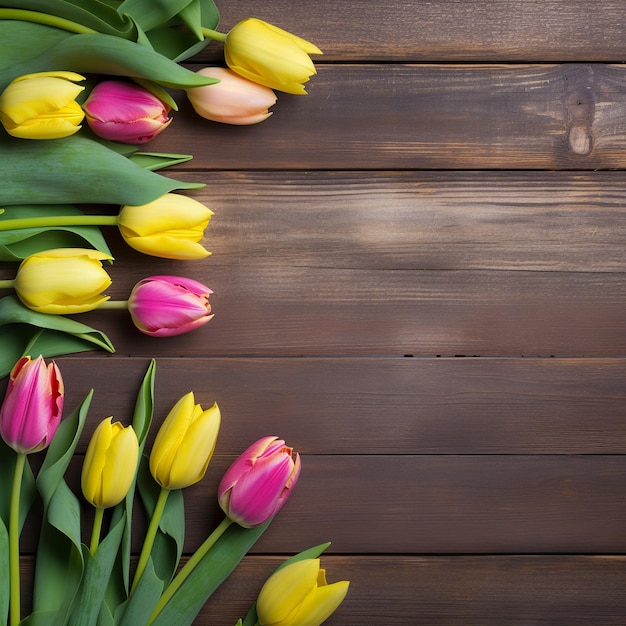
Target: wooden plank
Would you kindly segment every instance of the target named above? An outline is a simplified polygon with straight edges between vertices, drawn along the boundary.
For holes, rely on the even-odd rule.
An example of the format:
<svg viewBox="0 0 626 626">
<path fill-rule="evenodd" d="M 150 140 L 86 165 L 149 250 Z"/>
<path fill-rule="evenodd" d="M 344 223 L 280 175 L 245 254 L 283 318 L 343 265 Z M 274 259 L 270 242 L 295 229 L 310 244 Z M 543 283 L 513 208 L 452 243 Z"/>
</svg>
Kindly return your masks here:
<svg viewBox="0 0 626 626">
<path fill-rule="evenodd" d="M 625 167 L 626 110 L 626 90 L 623 65 L 583 64 L 507 65 L 323 65 L 310 85 L 310 97 L 281 95 L 274 114 L 265 124 L 237 128 L 198 120 L 183 96 L 179 98 L 181 111 L 171 127 L 177 130 L 157 137 L 151 144 L 151 149 L 195 155 L 187 167 L 215 170 L 269 168 L 288 170 L 306 169 L 604 169 Z"/>
<path fill-rule="evenodd" d="M 500 626 L 504 625 L 519 626 L 542 622 L 564 626 L 599 626 L 622 625 L 626 604 L 626 564 L 624 556 L 446 556 L 436 557 L 414 556 L 337 556 L 326 553 L 322 557 L 322 565 L 327 571 L 328 583 L 350 579 L 350 588 L 345 600 L 336 612 L 325 624 L 329 626 L 384 626 L 423 622 L 433 626 Z M 194 623 L 198 625 L 232 624 L 247 612 L 263 583 L 287 556 L 247 556 L 204 606 Z M 32 559 L 25 559 L 22 566 L 25 605 L 30 603 L 30 585 L 33 569 Z"/>
<path fill-rule="evenodd" d="M 220 30 L 225 32 L 241 19 L 252 16 L 267 20 L 316 43 L 324 52 L 323 61 L 349 60 L 424 61 L 460 60 L 467 61 L 577 61 L 622 62 L 626 41 L 623 26 L 623 3 L 619 0 L 597 0 L 591 3 L 584 0 L 526 0 L 521 3 L 515 0 L 481 0 L 377 3 L 370 0 L 345 0 L 340 3 L 329 0 L 319 0 L 314 7 L 285 0 L 260 1 L 232 0 L 221 11 L 222 21 Z M 212 43 L 202 56 L 213 61 L 220 59 L 222 48 Z"/>
<path fill-rule="evenodd" d="M 614 554 L 626 552 L 626 460 L 620 455 L 329 455 L 302 455 L 302 473 L 293 495 L 252 550 L 256 553 L 292 553 L 296 546 L 310 546 L 332 540 L 332 552 L 354 554 L 529 554 L 541 553 Z M 185 490 L 186 514 L 185 553 L 195 550 L 224 517 L 216 501 L 217 484 L 234 457 L 216 454 L 203 481 Z M 67 483 L 79 494 L 81 457 L 75 456 Z M 35 551 L 38 533 L 32 528 L 24 532 L 22 546 L 27 554 Z M 146 530 L 139 513 L 133 530 L 135 550 L 139 550 Z M 91 510 L 87 511 L 87 530 Z M 298 448 L 298 440 L 289 443 Z"/>
<path fill-rule="evenodd" d="M 322 555 L 322 565 L 327 568 L 328 582 L 349 578 L 351 585 L 344 603 L 326 624 L 330 626 L 388 626 L 394 624 L 427 624 L 431 626 L 523 626 L 546 623 L 564 626 L 623 625 L 626 608 L 625 582 L 626 564 L 623 557 L 577 557 L 555 556 L 511 557 L 339 557 Z M 248 557 L 211 599 L 200 614 L 198 624 L 231 624 L 247 610 L 265 579 L 282 560 L 276 558 Z"/>
<path fill-rule="evenodd" d="M 295 445 L 302 454 L 621 454 L 625 453 L 626 421 L 622 418 L 625 399 L 626 360 L 622 359 L 513 359 L 319 358 L 281 359 L 229 358 L 187 359 L 165 358 L 157 360 L 155 412 L 152 436 L 178 398 L 191 390 L 203 408 L 217 402 L 224 417 L 217 452 L 236 456 L 245 444 L 273 432 Z M 66 414 L 75 408 L 90 388 L 95 390 L 83 436 L 77 450 L 84 454 L 89 434 L 104 417 L 111 415 L 123 422 L 130 422 L 136 393 L 147 366 L 147 358 L 124 359 L 122 367 L 111 368 L 106 357 L 57 358 L 66 384 Z"/>
</svg>

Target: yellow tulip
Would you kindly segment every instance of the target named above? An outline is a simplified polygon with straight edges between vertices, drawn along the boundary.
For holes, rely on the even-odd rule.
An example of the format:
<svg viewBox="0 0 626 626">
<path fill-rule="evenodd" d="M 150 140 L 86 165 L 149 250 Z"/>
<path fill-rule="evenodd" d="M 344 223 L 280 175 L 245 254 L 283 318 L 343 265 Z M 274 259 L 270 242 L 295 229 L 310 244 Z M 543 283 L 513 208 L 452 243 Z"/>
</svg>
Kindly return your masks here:
<svg viewBox="0 0 626 626">
<path fill-rule="evenodd" d="M 110 417 L 101 422 L 95 430 L 89 443 L 83 465 L 81 477 L 81 485 L 82 491 L 87 501 L 97 508 L 108 508 L 114 506 L 123 500 L 132 485 L 137 465 L 139 452 L 139 446 L 136 434 L 131 426 L 125 427 L 119 422 L 112 423 L 112 418 Z"/>
<path fill-rule="evenodd" d="M 77 132 L 84 117 L 84 112 L 75 99 L 84 87 L 74 83 L 85 79 L 82 75 L 71 72 L 61 71 L 52 71 L 23 75 L 13 80 L 0 96 L 0 120 L 8 134 L 18 138 L 29 139 L 55 139 L 69 136 Z"/>
<path fill-rule="evenodd" d="M 325 574 L 325 570 L 320 568 L 320 559 L 305 559 L 288 564 L 275 572 L 262 587 L 257 600 L 258 623 L 262 626 L 319 626 L 336 610 L 347 594 L 350 581 L 342 581 L 327 585 Z"/>
<path fill-rule="evenodd" d="M 169 259 L 183 259 L 187 260 L 204 258 L 210 254 L 199 242 L 203 237 L 213 212 L 195 199 L 174 193 L 168 193 L 147 204 L 138 206 L 125 206 L 120 210 L 118 225 L 124 240 L 132 247 L 142 253 Z"/>
<path fill-rule="evenodd" d="M 271 24 L 255 18 L 247 18 L 234 26 L 226 36 L 224 43 L 225 60 L 230 69 L 248 79 L 272 89 L 294 94 L 307 94 L 303 86 L 316 71 L 309 54 L 322 54 L 321 50 L 313 44 Z"/>
<path fill-rule="evenodd" d="M 204 410 L 199 404 L 195 404 L 193 392 L 189 392 L 174 405 L 159 430 L 152 448 L 149 461 L 150 472 L 160 486 L 169 490 L 185 488 L 201 480 L 206 472 L 209 463 L 214 451 L 220 426 L 221 418 L 220 410 L 215 402 L 211 408 Z"/>
<path fill-rule="evenodd" d="M 25 258 L 19 266 L 14 283 L 15 292 L 24 305 L 38 312 L 56 314 L 71 314 L 84 312 L 97 308 L 110 297 L 101 294 L 111 283 L 111 279 L 102 266 L 102 260 L 112 260 L 111 256 L 93 249 L 63 248 L 35 253 Z"/>
</svg>

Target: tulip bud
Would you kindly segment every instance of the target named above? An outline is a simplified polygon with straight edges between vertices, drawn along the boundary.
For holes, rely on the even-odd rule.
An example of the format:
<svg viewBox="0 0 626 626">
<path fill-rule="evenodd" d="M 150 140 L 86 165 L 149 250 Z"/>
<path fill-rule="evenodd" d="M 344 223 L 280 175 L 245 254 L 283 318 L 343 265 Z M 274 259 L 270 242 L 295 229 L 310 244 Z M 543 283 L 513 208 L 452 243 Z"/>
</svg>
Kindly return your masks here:
<svg viewBox="0 0 626 626">
<path fill-rule="evenodd" d="M 84 88 L 74 83 L 85 79 L 82 75 L 71 72 L 53 71 L 23 75 L 13 80 L 6 88 L 0 97 L 0 120 L 8 134 L 18 138 L 29 139 L 53 139 L 67 137 L 77 132 L 84 117 L 83 111 L 75 99 Z"/>
<path fill-rule="evenodd" d="M 309 54 L 322 54 L 321 50 L 311 43 L 271 24 L 255 18 L 247 18 L 235 25 L 227 35 L 224 44 L 224 52 L 226 63 L 230 69 L 244 77 L 272 89 L 294 94 L 307 94 L 303 86 L 316 71 Z"/>
<path fill-rule="evenodd" d="M 185 488 L 201 480 L 205 474 L 215 448 L 221 421 L 220 410 L 215 402 L 211 408 L 204 410 L 199 404 L 195 404 L 193 392 L 189 392 L 178 401 L 171 410 L 158 431 L 150 456 L 149 465 L 151 474 L 161 487 L 170 490 Z"/>
<path fill-rule="evenodd" d="M 223 476 L 218 487 L 218 499 L 221 507 L 228 517 L 240 525 L 248 528 L 260 525 L 276 514 L 285 504 L 299 477 L 301 466 L 299 454 L 292 455 L 293 450 L 285 445 L 284 441 L 272 436 L 258 440 L 240 455 Z"/>
<path fill-rule="evenodd" d="M 198 243 L 203 237 L 213 212 L 202 204 L 190 197 L 172 193 L 168 193 L 147 204 L 138 206 L 125 206 L 120 210 L 118 225 L 124 240 L 132 247 L 142 253 L 169 259 L 195 259 L 206 258 L 210 253 Z"/>
<path fill-rule="evenodd" d="M 159 337 L 179 335 L 195 329 L 205 324 L 213 318 L 209 298 L 212 291 L 203 284 L 191 279 L 172 276 L 153 276 L 144 279 L 135 285 L 128 300 L 128 309 L 135 325 L 140 331 L 148 335 Z"/>
<path fill-rule="evenodd" d="M 247 125 L 259 123 L 273 114 L 267 110 L 276 102 L 276 96 L 271 89 L 241 76 L 231 70 L 217 67 L 210 67 L 197 71 L 201 75 L 217 78 L 220 82 L 203 87 L 194 88 L 187 90 L 187 95 L 195 111 L 202 117 L 213 121 L 235 125 Z"/>
<path fill-rule="evenodd" d="M 264 584 L 259 594 L 256 605 L 258 617 L 258 623 L 262 626 L 319 626 L 334 612 L 344 599 L 348 591 L 349 581 L 342 581 L 330 584 L 326 583 L 325 570 L 320 568 L 320 560 L 316 558 L 292 562 L 277 570 Z"/>
<path fill-rule="evenodd" d="M 124 499 L 134 480 L 139 454 L 139 446 L 137 437 L 132 426 L 125 427 L 119 422 L 112 423 L 112 418 L 110 417 L 102 421 L 95 430 L 89 443 L 83 465 L 81 477 L 81 486 L 83 494 L 88 502 L 97 508 L 108 508 L 116 505 Z"/>
<path fill-rule="evenodd" d="M 93 89 L 83 106 L 89 126 L 96 135 L 105 139 L 132 144 L 142 144 L 148 142 L 165 129 L 173 120 L 167 116 L 171 108 L 146 89 L 134 83 L 111 80 L 107 80 L 100 83 Z"/>
<path fill-rule="evenodd" d="M 35 253 L 25 258 L 19 266 L 14 283 L 14 287 L 17 295 L 24 305 L 38 312 L 56 314 L 71 314 L 85 312 L 96 308 L 109 298 L 101 294 L 111 283 L 111 279 L 102 266 L 102 260 L 113 260 L 109 255 L 93 249 L 63 248 Z"/>
<path fill-rule="evenodd" d="M 64 398 L 64 387 L 60 371 L 54 362 L 47 365 L 41 356 L 34 360 L 24 355 L 12 368 L 4 400 L 0 412 L 0 434 L 5 442 L 17 452 L 26 454 L 40 451 L 49 445 L 60 423 Z"/>
</svg>

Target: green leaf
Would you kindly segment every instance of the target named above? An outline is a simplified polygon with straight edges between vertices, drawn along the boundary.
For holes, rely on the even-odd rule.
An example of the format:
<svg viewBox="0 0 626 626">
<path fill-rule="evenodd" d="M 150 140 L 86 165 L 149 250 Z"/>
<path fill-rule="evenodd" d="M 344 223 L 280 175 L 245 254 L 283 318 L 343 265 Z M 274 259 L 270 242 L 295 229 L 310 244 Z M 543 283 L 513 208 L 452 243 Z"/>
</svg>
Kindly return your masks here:
<svg viewBox="0 0 626 626">
<path fill-rule="evenodd" d="M 173 490 L 169 494 L 151 552 L 151 556 L 156 574 L 162 580 L 169 582 L 176 571 L 182 553 L 185 527 L 184 504 L 182 490 Z M 148 518 L 152 517 L 161 488 L 154 480 L 150 474 L 147 457 L 143 456 L 140 463 L 137 484 Z"/>
<path fill-rule="evenodd" d="M 69 626 L 91 626 L 96 623 L 102 605 L 106 590 L 121 542 L 126 520 L 124 516 L 110 531 L 97 548 L 96 553 L 92 556 L 87 547 L 83 544 L 83 557 L 85 561 L 85 569 L 78 594 L 71 608 L 69 619 Z"/>
<path fill-rule="evenodd" d="M 58 611 L 62 615 L 66 614 L 80 585 L 84 565 L 81 545 L 80 504 L 65 482 L 64 476 L 74 453 L 85 423 L 93 392 L 89 392 L 81 403 L 69 416 L 62 420 L 47 451 L 36 481 L 43 503 L 43 518 L 36 558 L 34 585 L 33 606 L 35 611 Z M 55 623 L 63 623 L 62 619 Z"/>
<path fill-rule="evenodd" d="M 276 568 L 275 573 L 292 563 L 306 559 L 311 559 L 319 557 L 330 545 L 330 542 L 326 542 L 303 551 L 289 558 Z M 258 622 L 258 616 L 255 602 L 250 609 L 242 623 L 240 619 L 237 626 L 255 626 Z"/>
<path fill-rule="evenodd" d="M 234 524 L 230 526 L 193 570 L 189 576 L 154 620 L 153 626 L 190 626 L 203 605 L 213 593 L 230 574 L 270 524 L 271 519 L 262 525 L 251 529 L 246 529 Z"/>
<path fill-rule="evenodd" d="M 124 501 L 115 507 L 112 513 L 112 526 L 123 516 L 127 519 L 119 556 L 107 590 L 106 603 L 110 614 L 114 614 L 117 607 L 125 601 L 130 585 L 131 533 L 135 490 L 137 474 Z M 156 361 L 152 358 L 148 367 L 138 391 L 133 414 L 132 425 L 138 439 L 140 456 L 142 454 L 153 416 L 154 406 L 154 387 L 156 371 Z"/>
<path fill-rule="evenodd" d="M 0 352 L 0 377 L 6 376 L 20 357 L 26 355 L 47 357 L 100 348 L 112 353 L 115 349 L 105 334 L 75 320 L 58 315 L 38 313 L 23 305 L 15 295 L 0 297 L 0 344 L 3 348 Z"/>
<path fill-rule="evenodd" d="M 93 389 L 85 397 L 77 408 L 68 416 L 62 420 L 46 452 L 45 458 L 37 478 L 37 486 L 46 508 L 49 504 L 68 467 L 74 453 L 85 424 L 93 394 Z"/>
<path fill-rule="evenodd" d="M 125 0 L 118 6 L 118 13 L 121 15 L 129 15 L 145 31 L 147 31 L 169 21 L 189 4 L 191 0 Z"/>
<path fill-rule="evenodd" d="M 80 540 L 80 503 L 62 478 L 49 500 L 49 505 L 44 511 L 41 532 L 37 550 L 33 600 L 33 611 L 54 611 L 58 613 L 57 624 L 63 624 L 81 581 L 84 565 Z"/>
<path fill-rule="evenodd" d="M 39 56 L 0 70 L 0 90 L 3 90 L 12 79 L 20 75 L 62 67 L 67 71 L 123 76 L 150 80 L 164 87 L 175 89 L 186 89 L 211 84 L 216 81 L 200 75 L 178 64 L 160 53 L 128 40 L 106 34 L 76 34 L 62 40 L 52 46 Z"/>
<path fill-rule="evenodd" d="M 163 589 L 164 583 L 158 577 L 155 572 L 151 559 L 148 559 L 147 565 L 141 578 L 133 594 L 126 603 L 119 607 L 115 615 L 115 619 L 119 626 L 136 626 L 139 624 L 146 624 L 148 619 L 159 599 Z"/>
<path fill-rule="evenodd" d="M 97 226 L 64 226 L 58 227 L 25 228 L 0 231 L 0 261 L 20 261 L 30 254 L 49 249 L 75 247 L 83 248 L 90 247 L 112 255 L 100 230 Z M 64 205 L 23 205 L 6 207 L 0 218 L 4 220 L 46 216 L 85 215 L 74 206 Z"/>
<path fill-rule="evenodd" d="M 131 161 L 143 168 L 151 171 L 160 169 L 186 162 L 192 159 L 192 155 L 177 154 L 171 153 L 159 153 L 137 152 L 129 157 Z"/>
<path fill-rule="evenodd" d="M 137 35 L 133 21 L 127 16 L 119 13 L 112 7 L 102 2 L 95 0 L 13 0 L 15 1 L 5 0 L 2 5 L 50 14 L 72 21 L 102 33 L 130 39 L 135 39 Z"/>
<path fill-rule="evenodd" d="M 27 141 L 0 136 L 0 161 L 2 165 L 3 183 L 0 189 L 0 206 L 39 204 L 86 204 L 141 205 L 150 202 L 175 189 L 191 189 L 205 186 L 201 184 L 177 181 L 144 169 L 127 158 L 95 141 L 77 135 L 61 139 L 45 141 Z"/>
<path fill-rule="evenodd" d="M 16 20 L 0 20 L 0 67 L 10 67 L 16 64 L 21 63 L 30 58 L 35 58 L 57 43 L 72 35 L 68 32 L 53 27 Z"/>
</svg>

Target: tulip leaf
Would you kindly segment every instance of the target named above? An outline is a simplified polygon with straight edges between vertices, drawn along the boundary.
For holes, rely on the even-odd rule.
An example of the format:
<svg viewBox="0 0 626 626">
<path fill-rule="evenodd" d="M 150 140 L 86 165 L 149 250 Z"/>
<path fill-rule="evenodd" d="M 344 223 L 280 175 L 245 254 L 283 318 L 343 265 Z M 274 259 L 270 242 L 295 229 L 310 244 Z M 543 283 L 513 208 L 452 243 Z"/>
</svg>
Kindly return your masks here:
<svg viewBox="0 0 626 626">
<path fill-rule="evenodd" d="M 271 520 L 254 528 L 248 529 L 232 524 L 200 561 L 153 622 L 153 626 L 190 626 L 206 601 L 236 567 L 244 556 L 259 538 L 270 524 Z"/>
<path fill-rule="evenodd" d="M 151 552 L 151 556 L 156 574 L 161 580 L 169 582 L 174 574 L 179 563 L 183 548 L 185 525 L 183 491 L 179 489 L 170 491 L 168 496 Z M 138 489 L 148 517 L 152 517 L 161 488 L 154 480 L 149 470 L 148 458 L 144 455 L 140 462 L 137 480 Z"/>
<path fill-rule="evenodd" d="M 72 35 L 71 33 L 49 26 L 21 21 L 0 19 L 0 67 L 10 67 L 27 59 L 36 57 L 45 52 L 50 47 Z"/>
<path fill-rule="evenodd" d="M 52 67 L 62 67 L 67 71 L 123 76 L 150 80 L 164 87 L 175 89 L 185 89 L 212 84 L 214 80 L 200 75 L 182 66 L 160 53 L 128 40 L 106 34 L 75 34 L 56 43 L 39 56 L 0 70 L 0 91 L 14 78 L 24 74 L 47 71 Z"/>
<path fill-rule="evenodd" d="M 183 163 L 190 160 L 194 157 L 191 155 L 168 153 L 160 153 L 138 152 L 129 157 L 129 159 L 141 167 L 152 171 Z"/>
<path fill-rule="evenodd" d="M 330 542 L 326 542 L 303 551 L 291 557 L 279 565 L 274 572 L 275 573 L 290 564 L 301 560 L 317 558 L 330 546 Z M 255 602 L 250 609 L 243 621 L 239 620 L 238 625 L 241 626 L 255 626 L 258 622 L 258 616 Z"/>
<path fill-rule="evenodd" d="M 109 339 L 104 333 L 64 316 L 40 313 L 32 311 L 23 305 L 16 296 L 6 296 L 0 299 L 0 345 L 4 348 L 0 352 L 0 379 L 8 374 L 17 360 L 24 355 L 50 357 L 100 348 L 113 353 L 114 348 Z"/>
<path fill-rule="evenodd" d="M 105 612 L 112 615 L 116 609 L 126 598 L 130 583 L 131 525 L 132 527 L 134 498 L 137 475 L 134 480 L 124 501 L 113 509 L 111 524 L 113 525 L 124 515 L 126 523 L 120 551 L 114 572 L 110 579 L 107 591 Z M 156 369 L 156 361 L 152 358 L 148 367 L 138 391 L 133 415 L 132 424 L 138 439 L 140 457 L 143 451 L 153 416 L 154 406 L 154 388 Z"/>
<path fill-rule="evenodd" d="M 129 15 L 145 32 L 169 21 L 189 4 L 192 0 L 123 0 L 118 8 L 119 15 Z"/>
<path fill-rule="evenodd" d="M 121 542 L 125 525 L 124 515 L 102 540 L 93 557 L 87 546 L 83 545 L 83 557 L 85 561 L 85 569 L 78 594 L 71 608 L 68 626 L 89 626 L 96 623 L 104 598 L 106 590 Z"/>
<path fill-rule="evenodd" d="M 7 230 L 0 230 L 0 261 L 20 261 L 31 254 L 44 250 L 67 247 L 76 247 L 83 248 L 90 247 L 112 255 L 101 232 L 97 226 L 65 226 L 61 227 L 48 227 L 26 228 Z M 67 205 L 25 205 L 8 207 L 0 214 L 0 226 L 3 220 L 15 219 L 58 216 L 80 216 L 85 215 L 75 207 Z"/>
<path fill-rule="evenodd" d="M 34 611 L 54 611 L 58 613 L 57 624 L 63 624 L 79 587 L 84 568 L 80 538 L 80 504 L 77 498 L 67 485 L 63 478 L 52 492 L 43 494 L 49 501 L 44 510 L 36 558 L 33 603 Z"/>
<path fill-rule="evenodd" d="M 162 580 L 156 575 L 153 564 L 149 558 L 146 567 L 141 578 L 138 583 L 134 592 L 126 602 L 119 607 L 114 616 L 116 624 L 120 626 L 134 626 L 147 623 L 147 619 L 151 614 L 161 595 L 164 584 Z"/>
<path fill-rule="evenodd" d="M 62 420 L 48 449 L 36 480 L 37 487 L 43 502 L 43 516 L 37 553 L 34 585 L 33 606 L 35 611 L 59 611 L 62 616 L 67 613 L 77 591 L 83 574 L 84 564 L 81 544 L 80 503 L 66 483 L 64 477 L 83 430 L 93 394 L 92 390 L 69 416 Z M 57 623 L 65 622 L 61 618 Z"/>
<path fill-rule="evenodd" d="M 12 0 L 4 0 L 3 6 L 13 6 L 17 8 L 54 15 L 89 28 L 98 32 L 134 40 L 137 35 L 135 26 L 132 20 L 127 16 L 117 12 L 114 8 L 98 0 Z"/>
<path fill-rule="evenodd" d="M 3 164 L 4 179 L 0 191 L 0 206 L 36 204 L 83 204 L 87 203 L 125 205 L 139 205 L 146 204 L 175 189 L 190 189 L 203 187 L 203 184 L 180 182 L 145 169 L 119 154 L 94 141 L 78 136 L 46 141 L 26 141 L 0 137 L 0 159 Z"/>
</svg>

